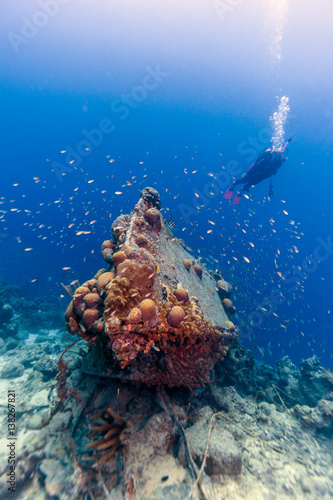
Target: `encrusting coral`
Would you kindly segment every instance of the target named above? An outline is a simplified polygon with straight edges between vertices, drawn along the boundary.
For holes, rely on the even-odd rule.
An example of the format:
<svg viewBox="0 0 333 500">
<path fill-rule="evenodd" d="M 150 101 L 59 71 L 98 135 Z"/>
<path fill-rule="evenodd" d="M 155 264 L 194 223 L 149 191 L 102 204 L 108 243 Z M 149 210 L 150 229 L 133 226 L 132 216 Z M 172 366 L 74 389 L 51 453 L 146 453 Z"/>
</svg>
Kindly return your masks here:
<svg viewBox="0 0 333 500">
<path fill-rule="evenodd" d="M 160 212 L 161 205 L 158 193 L 155 189 L 148 187 L 141 192 L 141 198 L 130 215 L 121 215 L 112 225 L 113 240 L 106 240 L 102 246 L 102 256 L 109 266 L 99 271 L 94 278 L 77 287 L 65 315 L 68 331 L 82 336 L 84 340 L 93 343 L 98 339 L 106 360 L 112 360 L 112 368 L 116 363 L 127 379 L 149 385 L 158 385 L 199 387 L 210 381 L 216 361 L 225 357 L 229 347 L 237 342 L 237 330 L 228 320 L 235 308 L 228 303 L 221 303 L 216 282 L 203 266 L 196 262 L 164 225 Z"/>
</svg>

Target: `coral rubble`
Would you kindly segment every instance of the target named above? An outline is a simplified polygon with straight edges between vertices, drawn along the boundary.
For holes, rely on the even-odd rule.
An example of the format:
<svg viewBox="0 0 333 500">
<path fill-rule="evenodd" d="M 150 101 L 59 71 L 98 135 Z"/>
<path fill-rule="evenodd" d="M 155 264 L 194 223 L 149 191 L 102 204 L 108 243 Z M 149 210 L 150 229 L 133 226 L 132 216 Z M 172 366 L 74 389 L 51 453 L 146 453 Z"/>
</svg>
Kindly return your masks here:
<svg viewBox="0 0 333 500">
<path fill-rule="evenodd" d="M 212 370 L 218 359 L 223 360 L 230 346 L 237 342 L 237 331 L 228 318 L 235 310 L 230 300 L 222 305 L 215 279 L 197 262 L 190 256 L 164 223 L 160 212 L 161 204 L 158 193 L 155 189 L 148 187 L 141 192 L 141 198 L 130 215 L 120 215 L 112 225 L 113 240 L 106 240 L 102 245 L 101 253 L 108 266 L 75 290 L 73 298 L 66 312 L 67 329 L 72 333 L 78 334 L 91 343 L 98 341 L 103 347 L 104 358 L 109 361 L 109 370 L 117 365 L 127 379 L 152 385 L 200 387 L 211 380 Z"/>
</svg>

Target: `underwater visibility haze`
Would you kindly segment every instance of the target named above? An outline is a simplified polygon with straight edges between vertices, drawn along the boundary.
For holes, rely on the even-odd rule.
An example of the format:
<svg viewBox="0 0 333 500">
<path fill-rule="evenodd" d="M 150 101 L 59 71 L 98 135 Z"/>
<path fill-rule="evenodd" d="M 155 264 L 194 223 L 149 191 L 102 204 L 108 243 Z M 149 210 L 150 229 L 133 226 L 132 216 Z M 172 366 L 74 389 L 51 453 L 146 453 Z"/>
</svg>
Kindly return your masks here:
<svg viewBox="0 0 333 500">
<path fill-rule="evenodd" d="M 173 498 L 278 498 L 332 498 L 333 387 L 333 231 L 333 65 L 330 50 L 333 45 L 333 6 L 330 0 L 232 0 L 154 1 L 18 0 L 2 6 L 1 69 L 0 316 L 1 400 L 17 387 L 15 432 L 22 428 L 56 436 L 69 431 L 72 441 L 62 448 L 64 466 L 45 446 L 18 440 L 16 459 L 21 453 L 22 469 L 11 470 L 14 491 L 1 484 L 2 497 L 35 498 Z M 288 484 L 268 468 L 258 473 L 233 433 L 237 422 L 244 438 L 251 439 L 243 427 L 288 453 L 291 436 L 298 435 Z M 80 463 L 84 424 L 94 440 L 100 431 L 117 436 L 110 442 L 104 433 L 98 445 L 110 449 L 93 468 L 84 465 L 76 477 L 71 463 Z M 205 472 L 197 475 L 204 458 L 209 423 L 215 411 L 228 413 L 233 424 L 222 418 L 217 423 L 226 449 L 213 432 Z M 305 448 L 314 450 L 319 441 L 317 483 L 306 480 Z M 103 470 L 110 466 L 108 479 L 92 477 L 91 470 Z M 67 422 L 66 398 L 72 398 L 72 419 Z M 162 452 L 148 452 L 150 440 L 160 444 Z M 31 385 L 33 408 L 22 396 Z M 284 443 L 277 434 L 280 425 L 288 427 Z M 154 484 L 155 466 L 166 474 Z M 58 361 L 66 346 L 83 339 L 69 351 Z M 39 458 L 25 462 L 28 448 Z M 4 475 L 10 465 L 6 456 L 0 471 Z M 168 429 L 165 449 L 160 427 Z M 118 460 L 116 474 L 108 460 Z M 273 476 L 271 493 L 265 474 Z M 87 368 L 85 357 L 92 356 L 92 368 Z M 263 444 L 256 441 L 253 457 Z M 163 411 L 160 423 L 151 420 Z M 140 434 L 149 415 L 145 436 Z M 192 447 L 193 464 L 186 453 Z M 188 440 L 180 444 L 185 429 Z"/>
</svg>

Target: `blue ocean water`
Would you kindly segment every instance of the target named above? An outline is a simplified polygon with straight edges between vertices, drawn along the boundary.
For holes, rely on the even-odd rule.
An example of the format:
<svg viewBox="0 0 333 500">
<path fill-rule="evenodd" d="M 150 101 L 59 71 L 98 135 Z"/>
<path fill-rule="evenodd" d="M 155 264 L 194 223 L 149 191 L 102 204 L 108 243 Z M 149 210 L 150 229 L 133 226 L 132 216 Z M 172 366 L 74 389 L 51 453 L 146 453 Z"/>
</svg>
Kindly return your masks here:
<svg viewBox="0 0 333 500">
<path fill-rule="evenodd" d="M 38 280 L 37 296 L 57 301 L 65 310 L 68 298 L 62 298 L 61 283 L 89 279 L 103 263 L 100 254 L 101 242 L 110 235 L 110 224 L 121 213 L 131 212 L 142 188 L 152 186 L 159 190 L 166 219 L 171 214 L 176 226 L 174 234 L 185 241 L 210 269 L 218 269 L 234 287 L 233 300 L 238 311 L 235 321 L 241 329 L 241 341 L 252 349 L 255 356 L 270 363 L 288 354 L 295 363 L 316 353 L 323 365 L 332 368 L 332 274 L 333 268 L 331 187 L 333 182 L 332 157 L 332 92 L 333 68 L 329 52 L 332 41 L 331 21 L 332 7 L 328 0 L 300 2 L 282 1 L 205 1 L 156 3 L 151 1 L 99 2 L 23 0 L 3 6 L 1 48 L 1 136 L 0 279 L 20 284 Z M 222 196 L 228 185 L 227 165 L 237 164 L 242 174 L 248 169 L 263 148 L 268 147 L 275 128 L 270 118 L 276 112 L 282 96 L 288 96 L 290 109 L 284 128 L 286 139 L 292 137 L 287 160 L 274 180 L 274 197 L 268 200 L 268 180 L 250 190 L 250 196 L 235 207 Z M 281 304 L 272 304 L 272 294 L 282 292 Z"/>
</svg>

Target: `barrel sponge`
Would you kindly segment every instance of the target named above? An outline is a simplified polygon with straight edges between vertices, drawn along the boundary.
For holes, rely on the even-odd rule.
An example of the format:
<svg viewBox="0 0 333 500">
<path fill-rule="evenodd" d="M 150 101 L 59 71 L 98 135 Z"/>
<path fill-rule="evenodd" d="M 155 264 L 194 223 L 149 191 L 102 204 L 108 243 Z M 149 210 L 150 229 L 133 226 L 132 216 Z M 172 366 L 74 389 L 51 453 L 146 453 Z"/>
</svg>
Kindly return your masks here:
<svg viewBox="0 0 333 500">
<path fill-rule="evenodd" d="M 131 260 L 127 259 L 117 266 L 117 275 L 128 279 L 131 285 L 131 287 L 139 291 L 141 297 L 145 297 L 152 294 L 152 289 L 154 282 L 154 268 L 145 263 L 141 263 Z"/>
<path fill-rule="evenodd" d="M 185 317 L 185 312 L 183 308 L 179 306 L 174 306 L 168 315 L 167 320 L 170 325 L 176 327 L 182 322 Z"/>
</svg>

